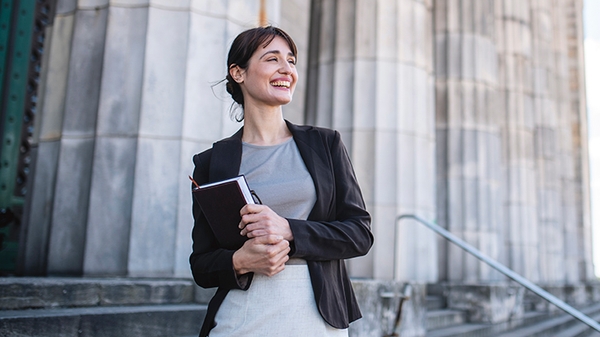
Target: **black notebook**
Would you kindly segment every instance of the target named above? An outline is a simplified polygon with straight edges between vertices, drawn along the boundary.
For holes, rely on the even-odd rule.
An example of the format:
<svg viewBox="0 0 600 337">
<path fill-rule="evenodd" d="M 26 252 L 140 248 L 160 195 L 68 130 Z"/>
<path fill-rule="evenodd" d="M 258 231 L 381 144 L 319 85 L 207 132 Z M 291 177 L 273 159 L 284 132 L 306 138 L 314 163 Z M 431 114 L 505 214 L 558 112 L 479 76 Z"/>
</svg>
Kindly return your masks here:
<svg viewBox="0 0 600 337">
<path fill-rule="evenodd" d="M 192 192 L 199 204 L 217 240 L 222 248 L 231 249 L 235 250 L 239 249 L 248 238 L 240 235 L 239 224 L 241 220 L 240 211 L 244 205 L 255 203 L 250 189 L 244 176 L 241 175 L 237 177 L 217 182 L 203 185 L 193 188 Z"/>
</svg>

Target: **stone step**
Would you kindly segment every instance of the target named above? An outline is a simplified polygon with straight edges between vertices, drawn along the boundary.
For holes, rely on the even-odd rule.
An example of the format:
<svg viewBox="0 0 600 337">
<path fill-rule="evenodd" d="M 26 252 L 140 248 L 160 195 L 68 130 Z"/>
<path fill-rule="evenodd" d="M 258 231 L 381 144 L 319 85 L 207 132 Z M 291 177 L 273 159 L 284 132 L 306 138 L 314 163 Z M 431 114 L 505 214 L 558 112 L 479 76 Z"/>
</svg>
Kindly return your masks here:
<svg viewBox="0 0 600 337">
<path fill-rule="evenodd" d="M 72 308 L 44 309 L 14 310 L 0 311 L 0 336 L 6 337 L 29 336 L 62 337 L 101 337 L 124 336 L 132 337 L 197 336 L 206 312 L 206 305 L 200 304 L 165 304 L 161 305 L 127 306 L 115 306 Z"/>
<path fill-rule="evenodd" d="M 520 328 L 508 331 L 502 334 L 498 334 L 497 337 L 524 337 L 547 336 L 549 335 L 556 336 L 560 333 L 565 333 L 564 337 L 578 336 L 577 329 L 573 329 L 573 335 L 568 334 L 571 328 L 583 325 L 580 321 L 567 314 L 561 314 L 538 323 Z M 582 312 L 596 321 L 600 321 L 600 303 L 598 303 L 581 309 Z M 580 333 L 586 333 L 585 331 Z"/>
<path fill-rule="evenodd" d="M 447 309 L 443 310 L 431 310 L 427 312 L 427 330 L 432 330 L 439 329 L 451 326 L 463 324 L 466 322 L 466 312 L 459 310 L 454 310 Z"/>
<path fill-rule="evenodd" d="M 0 279 L 0 310 L 36 309 L 41 308 L 102 306 L 124 305 L 163 304 L 175 304 L 199 302 L 195 299 L 196 287 L 191 279 L 145 279 L 123 278 L 88 278 L 48 277 L 9 277 Z"/>
<path fill-rule="evenodd" d="M 465 336 L 474 337 L 488 337 L 486 330 L 489 326 L 488 324 L 471 324 L 463 324 L 451 326 L 433 330 L 427 331 L 426 336 L 429 337 L 461 337 Z"/>
<path fill-rule="evenodd" d="M 435 310 L 439 310 L 447 307 L 446 306 L 445 300 L 443 296 L 435 296 L 429 295 L 427 296 L 426 297 L 426 302 L 427 310 L 433 311 Z"/>
<path fill-rule="evenodd" d="M 600 337 L 600 332 L 595 331 L 585 324 L 580 322 L 569 328 L 561 331 L 553 336 L 555 337 Z M 600 315 L 595 315 L 593 318 L 594 320 L 599 321 Z"/>
<path fill-rule="evenodd" d="M 522 317 L 518 319 L 506 322 L 494 324 L 481 324 L 467 323 L 442 327 L 435 329 L 427 330 L 427 337 L 448 337 L 452 336 L 467 337 L 483 337 L 496 336 L 509 337 L 542 336 L 554 336 L 560 330 L 555 325 L 555 330 L 541 330 L 541 334 L 535 335 L 537 331 L 535 328 L 530 328 L 537 326 L 541 327 L 548 322 L 560 317 L 556 314 L 549 314 L 545 312 L 528 312 Z M 597 304 L 581 310 L 587 314 L 594 313 L 599 309 Z M 574 337 L 580 335 L 573 335 L 567 334 L 561 337 Z M 570 319 L 575 320 L 570 315 L 566 320 Z"/>
</svg>

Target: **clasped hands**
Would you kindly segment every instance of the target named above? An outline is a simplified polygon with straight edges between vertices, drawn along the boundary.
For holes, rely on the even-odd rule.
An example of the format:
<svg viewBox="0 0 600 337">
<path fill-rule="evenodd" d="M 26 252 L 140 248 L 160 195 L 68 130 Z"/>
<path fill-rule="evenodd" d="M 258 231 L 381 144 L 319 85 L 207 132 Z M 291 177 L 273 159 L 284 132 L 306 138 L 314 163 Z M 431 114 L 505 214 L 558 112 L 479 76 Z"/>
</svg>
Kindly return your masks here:
<svg viewBox="0 0 600 337">
<path fill-rule="evenodd" d="M 249 272 L 253 272 L 269 276 L 273 276 L 281 271 L 285 268 L 285 264 L 289 259 L 288 254 L 290 250 L 289 243 L 293 239 L 293 235 L 287 220 L 276 213 L 266 205 L 252 204 L 247 204 L 240 210 L 241 220 L 239 227 L 241 231 L 240 234 L 249 238 L 240 249 L 235 252 L 233 256 L 233 265 L 237 274 L 241 275 Z"/>
</svg>

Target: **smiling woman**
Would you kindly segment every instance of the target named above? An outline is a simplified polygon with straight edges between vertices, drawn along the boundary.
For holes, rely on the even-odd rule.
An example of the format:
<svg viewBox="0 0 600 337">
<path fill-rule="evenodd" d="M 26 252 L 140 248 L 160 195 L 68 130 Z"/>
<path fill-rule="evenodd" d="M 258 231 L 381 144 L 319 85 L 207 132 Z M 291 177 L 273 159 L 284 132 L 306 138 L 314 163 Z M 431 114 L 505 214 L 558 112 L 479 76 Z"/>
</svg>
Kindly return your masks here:
<svg viewBox="0 0 600 337">
<path fill-rule="evenodd" d="M 291 101 L 298 78 L 296 67 L 297 49 L 289 35 L 276 27 L 260 27 L 243 32 L 233 41 L 228 58 L 227 90 L 243 110 L 239 120 L 244 120 L 244 125 L 235 135 L 215 143 L 212 148 L 194 156 L 194 180 L 201 185 L 241 175 L 245 176 L 251 189 L 261 196 L 263 205 L 246 205 L 241 209 L 240 234 L 249 239 L 236 251 L 220 247 L 199 205 L 194 201 L 193 253 L 189 256 L 194 280 L 202 287 L 219 287 L 210 303 L 200 336 L 298 336 L 348 336 L 348 324 L 361 316 L 344 263 L 344 259 L 365 255 L 374 242 L 368 213 L 346 150 L 337 131 L 309 126 L 297 126 L 283 119 L 282 106 Z"/>
</svg>

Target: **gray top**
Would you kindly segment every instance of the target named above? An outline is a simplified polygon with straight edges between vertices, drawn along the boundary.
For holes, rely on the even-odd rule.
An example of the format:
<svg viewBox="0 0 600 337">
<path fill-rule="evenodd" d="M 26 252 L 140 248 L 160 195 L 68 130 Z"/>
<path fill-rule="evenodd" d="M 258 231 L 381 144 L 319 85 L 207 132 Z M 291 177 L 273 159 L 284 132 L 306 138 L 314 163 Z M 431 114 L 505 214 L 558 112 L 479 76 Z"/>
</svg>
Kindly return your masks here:
<svg viewBox="0 0 600 337">
<path fill-rule="evenodd" d="M 316 192 L 313 181 L 305 165 L 295 142 L 291 138 L 280 144 L 269 146 L 261 146 L 243 143 L 242 159 L 239 173 L 245 175 L 249 185 L 261 199 L 263 204 L 267 205 L 279 215 L 286 218 L 306 220 L 316 201 Z"/>
</svg>

